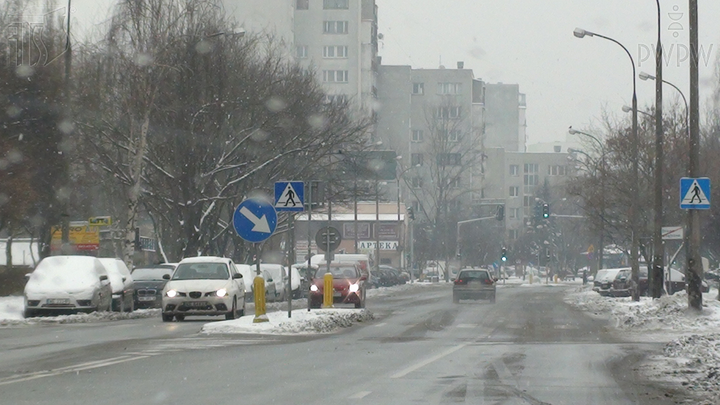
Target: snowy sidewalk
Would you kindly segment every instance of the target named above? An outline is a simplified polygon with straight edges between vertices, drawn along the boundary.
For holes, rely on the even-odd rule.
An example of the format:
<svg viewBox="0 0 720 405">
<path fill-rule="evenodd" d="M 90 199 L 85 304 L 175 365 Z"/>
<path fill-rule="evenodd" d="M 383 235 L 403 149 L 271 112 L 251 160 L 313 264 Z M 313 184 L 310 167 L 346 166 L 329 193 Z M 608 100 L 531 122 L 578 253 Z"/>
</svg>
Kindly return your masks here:
<svg viewBox="0 0 720 405">
<path fill-rule="evenodd" d="M 634 302 L 629 298 L 617 298 L 603 297 L 592 291 L 569 292 L 564 300 L 569 304 L 597 316 L 610 319 L 615 328 L 646 341 L 666 342 L 663 351 L 652 356 L 640 367 L 640 371 L 654 380 L 671 383 L 689 390 L 700 399 L 699 405 L 720 404 L 720 332 L 720 302 L 716 300 L 717 289 L 703 295 L 703 310 L 699 313 L 688 310 L 687 295 L 684 291 L 655 300 L 642 296 L 640 302 Z"/>
</svg>

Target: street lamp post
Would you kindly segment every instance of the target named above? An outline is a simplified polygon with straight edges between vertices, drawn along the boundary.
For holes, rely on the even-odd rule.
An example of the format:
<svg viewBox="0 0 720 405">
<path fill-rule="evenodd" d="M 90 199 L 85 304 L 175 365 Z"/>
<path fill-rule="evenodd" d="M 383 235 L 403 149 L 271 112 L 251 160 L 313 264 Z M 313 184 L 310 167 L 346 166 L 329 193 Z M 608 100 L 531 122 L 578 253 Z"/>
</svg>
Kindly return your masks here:
<svg viewBox="0 0 720 405">
<path fill-rule="evenodd" d="M 666 84 L 674 88 L 680 95 L 683 101 L 685 109 L 685 123 L 687 128 L 689 128 L 689 108 L 687 99 L 684 93 L 679 87 L 672 83 L 662 79 L 662 83 Z M 657 81 L 657 78 L 654 76 L 644 72 L 639 72 L 638 77 L 642 80 L 652 80 Z"/>
<path fill-rule="evenodd" d="M 601 206 L 600 213 L 600 224 L 598 264 L 598 270 L 603 269 L 604 245 L 604 234 L 605 212 L 605 186 L 606 164 L 606 150 L 604 144 L 596 137 L 588 133 L 576 130 L 571 127 L 569 129 L 569 133 L 574 135 L 575 134 L 583 135 L 592 139 L 599 145 L 601 153 L 601 197 L 600 202 Z"/>
<path fill-rule="evenodd" d="M 573 32 L 577 38 L 592 37 L 596 36 L 603 39 L 610 41 L 621 47 L 626 53 L 630 60 L 632 68 L 633 87 L 632 102 L 632 129 L 631 152 L 633 157 L 631 182 L 632 188 L 629 216 L 631 232 L 631 248 L 630 257 L 632 272 L 632 279 L 634 286 L 632 296 L 634 301 L 639 301 L 638 286 L 639 282 L 638 239 L 638 221 L 637 217 L 639 210 L 639 190 L 638 133 L 637 104 L 636 77 L 636 71 L 634 59 L 628 49 L 618 41 L 612 38 L 603 35 L 577 28 Z"/>
<path fill-rule="evenodd" d="M 656 95 L 655 128 L 656 133 L 655 142 L 655 169 L 654 198 L 653 256 L 653 262 L 652 271 L 649 275 L 650 287 L 650 293 L 653 298 L 660 298 L 662 294 L 664 261 L 664 247 L 662 239 L 663 209 L 663 185 L 664 145 L 663 118 L 662 63 L 661 12 L 660 0 L 656 0 L 657 8 L 657 33 L 656 56 Z"/>
<path fill-rule="evenodd" d="M 698 0 L 689 0 L 690 50 L 690 107 L 689 158 L 688 171 L 689 177 L 695 178 L 699 176 L 699 149 L 700 145 L 699 110 L 699 49 Z M 701 242 L 699 215 L 698 210 L 691 209 L 688 213 L 688 231 L 686 236 L 687 244 L 687 261 L 688 303 L 689 307 L 697 311 L 702 311 L 701 275 L 702 271 L 699 248 Z"/>
</svg>

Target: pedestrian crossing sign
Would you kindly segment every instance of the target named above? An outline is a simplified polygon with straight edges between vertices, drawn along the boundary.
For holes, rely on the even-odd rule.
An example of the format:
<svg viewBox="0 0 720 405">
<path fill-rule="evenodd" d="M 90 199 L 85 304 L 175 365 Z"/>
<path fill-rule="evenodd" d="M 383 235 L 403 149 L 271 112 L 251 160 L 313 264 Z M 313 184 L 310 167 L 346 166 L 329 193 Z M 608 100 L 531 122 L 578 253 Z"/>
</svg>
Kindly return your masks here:
<svg viewBox="0 0 720 405">
<path fill-rule="evenodd" d="M 705 210 L 710 209 L 711 184 L 710 179 L 705 177 L 706 178 L 681 178 L 680 183 L 680 208 L 688 210 L 691 209 L 701 209 Z"/>
<path fill-rule="evenodd" d="M 284 181 L 275 183 L 275 207 L 276 211 L 285 211 L 300 212 L 304 211 L 304 183 L 300 181 Z"/>
</svg>

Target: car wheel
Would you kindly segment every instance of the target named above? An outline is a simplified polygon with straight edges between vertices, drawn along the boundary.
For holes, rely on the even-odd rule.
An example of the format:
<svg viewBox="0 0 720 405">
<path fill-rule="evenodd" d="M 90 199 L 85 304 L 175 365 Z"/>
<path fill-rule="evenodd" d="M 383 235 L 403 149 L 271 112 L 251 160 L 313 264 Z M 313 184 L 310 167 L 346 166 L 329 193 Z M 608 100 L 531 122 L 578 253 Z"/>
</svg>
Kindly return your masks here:
<svg viewBox="0 0 720 405">
<path fill-rule="evenodd" d="M 233 304 L 230 312 L 227 313 L 225 317 L 227 321 L 228 320 L 231 320 L 236 318 L 237 308 L 237 301 L 235 298 L 233 301 Z"/>
<path fill-rule="evenodd" d="M 240 309 L 238 317 L 242 317 L 245 316 L 246 310 L 246 303 L 244 299 L 243 302 L 243 307 Z"/>
<path fill-rule="evenodd" d="M 173 320 L 174 316 L 171 314 L 162 314 L 162 321 L 165 322 L 171 322 Z"/>
<path fill-rule="evenodd" d="M 122 305 L 122 298 L 118 300 L 112 299 L 111 300 L 110 311 L 115 312 L 120 312 Z"/>
<path fill-rule="evenodd" d="M 179 315 L 175 315 L 175 319 L 179 322 L 184 321 L 185 319 L 185 315 L 177 314 Z"/>
</svg>

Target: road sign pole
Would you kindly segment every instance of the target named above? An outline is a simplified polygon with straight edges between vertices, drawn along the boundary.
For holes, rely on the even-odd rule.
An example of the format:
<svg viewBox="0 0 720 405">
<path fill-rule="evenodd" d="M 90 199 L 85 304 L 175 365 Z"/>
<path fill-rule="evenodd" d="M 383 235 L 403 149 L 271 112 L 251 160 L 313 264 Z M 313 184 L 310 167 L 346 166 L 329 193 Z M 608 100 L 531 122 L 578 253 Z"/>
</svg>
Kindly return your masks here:
<svg viewBox="0 0 720 405">
<path fill-rule="evenodd" d="M 332 214 L 332 202 L 331 191 L 330 186 L 331 188 L 331 183 L 327 181 L 327 189 L 328 211 L 328 217 L 327 226 L 329 231 L 331 226 Z M 332 260 L 332 256 L 330 248 L 331 241 L 330 240 L 329 233 L 328 231 L 326 250 L 327 255 L 326 262 L 326 267 L 327 273 L 330 273 L 330 264 Z"/>
<path fill-rule="evenodd" d="M 698 178 L 699 170 L 699 151 L 700 143 L 699 112 L 699 47 L 698 0 L 689 0 L 690 64 L 690 122 L 689 151 L 688 172 L 690 177 Z M 697 210 L 692 209 L 688 211 L 687 256 L 688 306 L 697 311 L 702 311 L 701 275 L 702 271 L 699 252 L 700 244 L 700 229 L 699 214 Z"/>
<path fill-rule="evenodd" d="M 307 261 L 306 277 L 307 277 L 309 282 L 312 281 L 311 255 L 312 235 L 311 226 L 313 197 L 312 194 L 312 181 L 309 181 L 308 194 L 308 218 L 307 222 L 308 238 Z M 311 309 L 311 299 L 309 291 L 306 291 L 307 297 L 307 307 L 308 313 Z"/>
<path fill-rule="evenodd" d="M 292 266 L 294 259 L 290 260 L 294 255 L 294 221 L 295 217 L 294 213 L 289 213 L 289 217 L 288 219 L 289 223 L 288 230 L 288 256 L 287 260 L 288 266 L 288 292 L 289 290 L 288 299 L 288 318 L 292 318 Z"/>
</svg>

